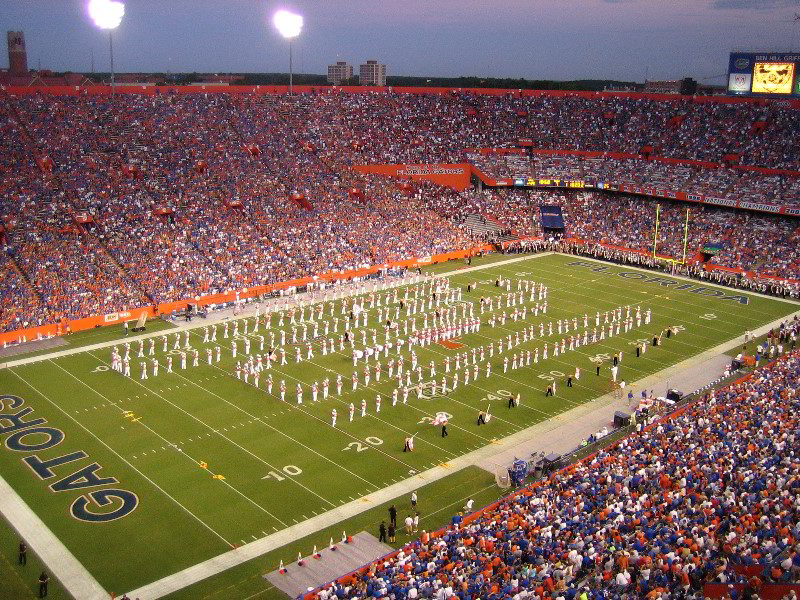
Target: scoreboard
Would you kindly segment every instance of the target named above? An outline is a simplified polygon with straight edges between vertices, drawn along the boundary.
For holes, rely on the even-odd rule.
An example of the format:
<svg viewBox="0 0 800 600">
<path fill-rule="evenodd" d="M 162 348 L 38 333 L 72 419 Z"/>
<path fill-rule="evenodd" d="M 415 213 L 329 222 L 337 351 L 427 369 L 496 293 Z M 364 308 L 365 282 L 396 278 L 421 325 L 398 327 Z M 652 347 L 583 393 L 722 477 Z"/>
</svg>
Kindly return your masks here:
<svg viewBox="0 0 800 600">
<path fill-rule="evenodd" d="M 800 64 L 800 53 L 746 53 L 739 52 L 730 54 L 727 92 L 731 95 L 765 97 L 800 97 L 800 79 L 798 71 Z"/>
</svg>

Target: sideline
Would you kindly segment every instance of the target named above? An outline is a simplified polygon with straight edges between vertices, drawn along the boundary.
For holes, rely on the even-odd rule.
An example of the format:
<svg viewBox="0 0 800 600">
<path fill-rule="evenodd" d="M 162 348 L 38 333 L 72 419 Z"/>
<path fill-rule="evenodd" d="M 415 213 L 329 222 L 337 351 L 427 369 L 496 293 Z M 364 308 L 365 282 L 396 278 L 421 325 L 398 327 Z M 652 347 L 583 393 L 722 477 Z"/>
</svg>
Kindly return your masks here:
<svg viewBox="0 0 800 600">
<path fill-rule="evenodd" d="M 109 596 L 99 583 L 40 519 L 4 479 L 0 475 L 0 511 L 16 531 L 21 536 L 47 567 L 52 574 L 74 598 L 82 600 L 106 600 Z"/>
</svg>

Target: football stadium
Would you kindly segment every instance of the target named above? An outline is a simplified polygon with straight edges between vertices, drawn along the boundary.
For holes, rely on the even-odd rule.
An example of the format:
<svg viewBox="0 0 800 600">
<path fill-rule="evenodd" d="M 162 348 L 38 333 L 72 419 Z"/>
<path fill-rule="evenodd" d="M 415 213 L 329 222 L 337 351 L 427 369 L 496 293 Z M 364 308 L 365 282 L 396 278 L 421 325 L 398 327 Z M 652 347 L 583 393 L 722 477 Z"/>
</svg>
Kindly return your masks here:
<svg viewBox="0 0 800 600">
<path fill-rule="evenodd" d="M 270 8 L 270 21 L 290 50 L 287 83 L 249 85 L 234 77 L 185 84 L 113 73 L 115 38 L 142 6 L 91 0 L 87 13 L 108 40 L 112 70 L 106 77 L 28 70 L 24 33 L 8 32 L 9 70 L 0 73 L 1 170 L 0 461 L 0 598 L 252 599 L 421 598 L 573 600 L 795 598 L 800 589 L 800 456 L 798 449 L 800 294 L 800 54 L 774 51 L 731 51 L 724 85 L 703 94 L 648 89 L 606 91 L 387 84 L 386 66 L 371 60 L 361 66 L 359 86 L 345 62 L 329 66 L 328 83 L 308 83 L 292 73 L 292 41 L 305 33 L 302 15 Z"/>
</svg>

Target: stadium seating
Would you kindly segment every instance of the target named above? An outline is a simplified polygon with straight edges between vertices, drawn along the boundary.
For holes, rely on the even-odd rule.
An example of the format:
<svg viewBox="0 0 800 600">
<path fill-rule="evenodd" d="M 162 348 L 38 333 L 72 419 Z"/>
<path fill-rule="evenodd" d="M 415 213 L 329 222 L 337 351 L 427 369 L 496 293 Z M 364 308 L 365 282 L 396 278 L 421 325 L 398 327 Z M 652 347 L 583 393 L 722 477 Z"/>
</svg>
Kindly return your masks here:
<svg viewBox="0 0 800 600">
<path fill-rule="evenodd" d="M 800 554 L 796 499 L 800 489 L 796 437 L 800 356 L 796 351 L 757 371 L 751 377 L 710 394 L 669 417 L 643 428 L 613 446 L 514 495 L 441 532 L 426 534 L 400 552 L 371 563 L 366 570 L 347 576 L 315 593 L 318 598 L 384 597 L 389 598 L 560 598 L 630 598 L 703 597 L 703 584 L 747 582 L 746 571 L 759 573 L 751 584 L 757 589 L 764 582 L 800 582 Z M 785 330 L 797 334 L 798 322 L 785 323 Z"/>
<path fill-rule="evenodd" d="M 0 96 L 0 193 L 4 229 L 3 299 L 14 303 L 0 324 L 5 332 L 22 326 L 105 313 L 399 259 L 433 254 L 498 239 L 464 225 L 469 214 L 493 221 L 503 236 L 541 236 L 536 205 L 543 201 L 563 204 L 570 235 L 647 251 L 651 243 L 640 231 L 652 231 L 652 212 L 647 200 L 505 189 L 458 192 L 427 183 L 416 183 L 411 193 L 380 177 L 357 175 L 350 166 L 363 163 L 448 163 L 470 159 L 494 176 L 511 176 L 525 172 L 546 177 L 591 177 L 712 192 L 722 197 L 797 205 L 800 200 L 800 178 L 627 159 L 466 154 L 464 149 L 509 146 L 526 137 L 538 148 L 630 153 L 636 155 L 647 145 L 666 157 L 722 162 L 724 155 L 737 154 L 740 164 L 800 169 L 796 139 L 800 122 L 796 111 L 773 106 L 656 100 L 640 97 L 479 95 L 455 92 L 442 95 L 325 92 L 291 97 L 223 94 L 137 94 L 65 96 L 34 94 Z M 796 228 L 791 220 L 742 214 L 724 209 L 696 209 L 694 221 L 706 234 L 690 239 L 690 251 L 711 237 L 727 241 L 730 250 L 714 260 L 717 264 L 797 279 Z M 665 202 L 662 253 L 681 255 L 680 207 Z M 765 121 L 764 129 L 750 133 L 751 123 Z M 364 191 L 361 198 L 347 193 L 353 185 Z M 295 192 L 305 199 L 301 205 L 290 200 Z M 626 220 L 612 218 L 623 211 Z"/>
</svg>

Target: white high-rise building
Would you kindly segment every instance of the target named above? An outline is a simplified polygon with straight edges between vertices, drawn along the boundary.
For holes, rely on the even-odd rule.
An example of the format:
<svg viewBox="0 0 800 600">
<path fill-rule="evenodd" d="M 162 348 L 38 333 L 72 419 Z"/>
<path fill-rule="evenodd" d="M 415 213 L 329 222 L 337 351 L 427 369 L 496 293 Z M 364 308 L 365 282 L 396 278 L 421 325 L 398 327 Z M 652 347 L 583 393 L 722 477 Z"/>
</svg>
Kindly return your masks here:
<svg viewBox="0 0 800 600">
<path fill-rule="evenodd" d="M 338 61 L 332 65 L 328 65 L 327 81 L 333 85 L 340 86 L 342 82 L 352 79 L 353 75 L 353 67 L 344 61 Z"/>
<path fill-rule="evenodd" d="M 386 64 L 380 64 L 375 60 L 369 60 L 364 64 L 360 65 L 359 80 L 359 84 L 363 86 L 367 86 L 371 85 L 376 86 L 386 86 Z"/>
</svg>

